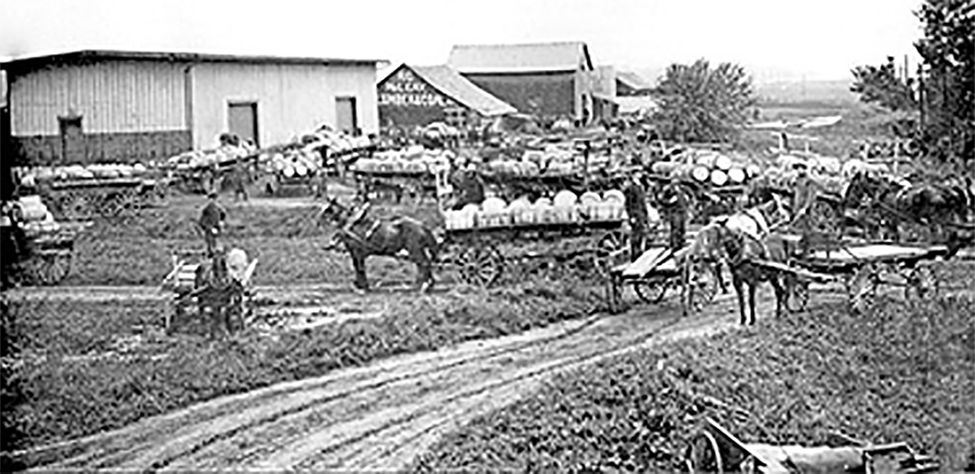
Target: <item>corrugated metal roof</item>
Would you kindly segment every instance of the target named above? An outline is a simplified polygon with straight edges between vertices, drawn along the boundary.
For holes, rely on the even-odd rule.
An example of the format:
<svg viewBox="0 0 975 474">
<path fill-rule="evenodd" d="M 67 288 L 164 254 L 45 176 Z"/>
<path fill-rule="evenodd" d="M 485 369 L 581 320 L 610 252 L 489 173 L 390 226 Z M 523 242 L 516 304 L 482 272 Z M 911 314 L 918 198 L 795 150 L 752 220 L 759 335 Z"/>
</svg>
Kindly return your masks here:
<svg viewBox="0 0 975 474">
<path fill-rule="evenodd" d="M 80 50 L 68 52 L 13 59 L 0 64 L 3 70 L 28 69 L 49 64 L 68 63 L 104 59 L 184 62 L 223 62 L 246 63 L 329 65 L 375 65 L 386 61 L 375 59 L 353 59 L 302 57 L 257 56 L 180 52 L 154 52 L 110 50 Z"/>
<path fill-rule="evenodd" d="M 419 76 L 433 87 L 468 107 L 485 116 L 496 116 L 518 112 L 515 108 L 477 86 L 462 76 L 454 69 L 445 65 L 435 66 L 408 66 Z"/>
<path fill-rule="evenodd" d="M 462 73 L 515 73 L 538 72 L 556 72 L 577 70 L 581 66 L 586 70 L 594 70 L 585 42 L 555 42 L 551 43 L 485 45 L 454 45 L 449 55 L 448 64 Z"/>
<path fill-rule="evenodd" d="M 652 85 L 636 74 L 631 72 L 618 72 L 616 78 L 616 79 L 632 89 L 641 90 L 650 89 Z"/>
</svg>

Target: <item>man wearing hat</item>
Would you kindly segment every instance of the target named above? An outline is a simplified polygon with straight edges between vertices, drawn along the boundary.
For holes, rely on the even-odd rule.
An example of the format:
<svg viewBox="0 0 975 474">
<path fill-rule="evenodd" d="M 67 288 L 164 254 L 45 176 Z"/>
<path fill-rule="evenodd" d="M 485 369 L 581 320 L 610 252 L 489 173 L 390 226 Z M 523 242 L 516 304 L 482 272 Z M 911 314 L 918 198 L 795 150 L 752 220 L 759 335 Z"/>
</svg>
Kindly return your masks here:
<svg viewBox="0 0 975 474">
<path fill-rule="evenodd" d="M 206 244 L 208 257 L 213 257 L 217 247 L 217 237 L 221 234 L 226 215 L 225 209 L 217 202 L 218 194 L 216 190 L 211 190 L 208 195 L 208 202 L 202 211 L 198 223 L 200 228 L 203 233 Z"/>
<path fill-rule="evenodd" d="M 648 217 L 646 193 L 641 174 L 637 172 L 634 172 L 623 189 L 624 201 L 630 228 L 630 243 L 631 247 L 630 256 L 630 261 L 633 262 L 643 254 L 649 220 Z"/>
<path fill-rule="evenodd" d="M 683 248 L 685 244 L 687 215 L 689 202 L 689 198 L 679 182 L 674 181 L 664 184 L 658 196 L 658 201 L 669 227 L 669 245 L 671 250 L 675 252 Z"/>
<path fill-rule="evenodd" d="M 803 161 L 794 163 L 793 167 L 797 173 L 793 185 L 792 205 L 793 215 L 792 221 L 799 233 L 803 236 L 808 236 L 812 228 L 811 216 L 812 208 L 817 196 L 817 183 L 813 180 L 809 174 L 808 164 Z M 804 245 L 808 244 L 807 239 L 803 239 Z"/>
</svg>

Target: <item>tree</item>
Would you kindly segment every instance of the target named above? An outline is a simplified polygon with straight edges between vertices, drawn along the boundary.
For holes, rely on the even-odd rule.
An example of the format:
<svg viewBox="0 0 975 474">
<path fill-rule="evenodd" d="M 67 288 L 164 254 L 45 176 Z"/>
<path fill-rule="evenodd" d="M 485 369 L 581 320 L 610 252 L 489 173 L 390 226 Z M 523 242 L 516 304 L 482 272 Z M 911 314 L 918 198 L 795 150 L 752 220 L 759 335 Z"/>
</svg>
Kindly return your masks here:
<svg viewBox="0 0 975 474">
<path fill-rule="evenodd" d="M 687 142 L 715 142 L 726 141 L 737 135 L 742 125 L 748 121 L 750 109 L 756 104 L 751 79 L 740 65 L 723 62 L 713 69 L 705 59 L 699 59 L 693 65 L 671 64 L 658 84 L 657 91 L 661 98 L 659 111 L 655 115 L 660 134 L 665 138 Z"/>
<path fill-rule="evenodd" d="M 909 78 L 905 79 L 898 77 L 893 57 L 888 56 L 887 63 L 880 66 L 859 66 L 852 70 L 855 81 L 849 90 L 860 95 L 860 100 L 865 103 L 875 103 L 892 111 L 916 110 L 917 102 L 912 88 L 913 80 Z"/>
<path fill-rule="evenodd" d="M 944 160 L 960 160 L 971 161 L 975 152 L 975 3 L 971 0 L 925 0 L 917 14 L 923 25 L 923 37 L 914 45 L 923 59 L 921 96 L 924 142 L 931 154 Z"/>
</svg>

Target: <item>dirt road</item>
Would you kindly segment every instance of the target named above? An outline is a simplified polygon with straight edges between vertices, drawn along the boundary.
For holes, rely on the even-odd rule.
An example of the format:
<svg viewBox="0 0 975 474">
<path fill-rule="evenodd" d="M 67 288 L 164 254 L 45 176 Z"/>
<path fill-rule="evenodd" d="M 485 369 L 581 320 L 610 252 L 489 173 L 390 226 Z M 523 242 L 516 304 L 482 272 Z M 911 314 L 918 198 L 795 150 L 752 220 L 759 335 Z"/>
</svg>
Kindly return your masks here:
<svg viewBox="0 0 975 474">
<path fill-rule="evenodd" d="M 476 416 L 512 402 L 535 389 L 551 374 L 667 340 L 689 337 L 736 327 L 737 318 L 732 298 L 723 295 L 705 313 L 681 320 L 675 303 L 636 308 L 619 315 L 596 315 L 584 320 L 567 322 L 515 336 L 472 342 L 442 350 L 386 359 L 366 366 L 214 400 L 164 415 L 153 417 L 121 429 L 17 454 L 19 461 L 43 470 L 76 468 L 147 469 L 294 469 L 393 470 L 404 466 L 443 435 Z M 769 314 L 771 308 L 763 304 L 762 314 Z"/>
</svg>

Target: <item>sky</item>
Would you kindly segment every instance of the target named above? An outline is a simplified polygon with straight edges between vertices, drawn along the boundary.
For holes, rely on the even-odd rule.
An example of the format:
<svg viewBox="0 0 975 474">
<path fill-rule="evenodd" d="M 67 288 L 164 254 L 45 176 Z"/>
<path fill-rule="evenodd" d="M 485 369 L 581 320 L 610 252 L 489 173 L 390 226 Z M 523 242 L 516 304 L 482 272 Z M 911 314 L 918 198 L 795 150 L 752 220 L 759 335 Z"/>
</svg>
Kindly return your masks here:
<svg viewBox="0 0 975 474">
<path fill-rule="evenodd" d="M 343 0 L 236 0 L 0 0 L 0 60 L 83 49 L 108 49 L 378 59 L 422 65 L 445 63 L 452 45 L 563 41 L 584 41 L 595 64 L 638 72 L 652 82 L 669 63 L 689 63 L 701 57 L 713 62 L 735 61 L 748 69 L 756 82 L 851 79 L 850 70 L 860 64 L 881 64 L 889 54 L 901 63 L 906 53 L 913 68 L 919 61 L 912 44 L 921 34 L 920 23 L 914 15 L 922 0 Z"/>
</svg>

